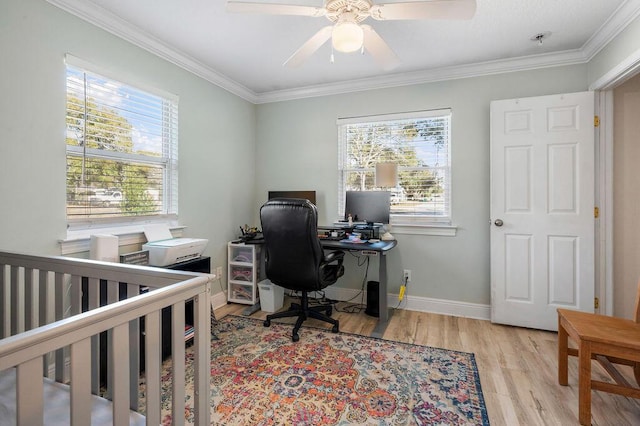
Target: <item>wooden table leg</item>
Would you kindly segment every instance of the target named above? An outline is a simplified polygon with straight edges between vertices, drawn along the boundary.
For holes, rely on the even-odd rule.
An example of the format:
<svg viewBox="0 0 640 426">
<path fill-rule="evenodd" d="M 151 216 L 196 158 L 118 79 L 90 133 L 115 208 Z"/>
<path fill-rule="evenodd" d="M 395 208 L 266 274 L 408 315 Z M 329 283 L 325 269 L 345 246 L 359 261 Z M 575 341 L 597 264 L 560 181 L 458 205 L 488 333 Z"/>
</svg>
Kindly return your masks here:
<svg viewBox="0 0 640 426">
<path fill-rule="evenodd" d="M 591 425 L 591 353 L 590 343 L 581 340 L 579 343 L 579 393 L 579 421 L 581 425 Z"/>
<path fill-rule="evenodd" d="M 568 335 L 562 323 L 559 314 L 558 325 L 558 381 L 560 385 L 567 386 L 568 384 Z"/>
</svg>

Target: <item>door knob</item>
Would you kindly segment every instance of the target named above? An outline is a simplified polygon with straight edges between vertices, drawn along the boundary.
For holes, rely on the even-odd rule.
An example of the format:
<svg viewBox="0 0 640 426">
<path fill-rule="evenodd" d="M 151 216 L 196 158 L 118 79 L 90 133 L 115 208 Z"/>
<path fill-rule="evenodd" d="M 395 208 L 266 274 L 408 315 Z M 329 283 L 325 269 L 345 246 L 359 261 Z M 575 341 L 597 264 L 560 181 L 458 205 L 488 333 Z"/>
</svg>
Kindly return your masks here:
<svg viewBox="0 0 640 426">
<path fill-rule="evenodd" d="M 496 226 L 500 227 L 505 223 L 500 219 L 496 219 L 494 223 Z"/>
</svg>

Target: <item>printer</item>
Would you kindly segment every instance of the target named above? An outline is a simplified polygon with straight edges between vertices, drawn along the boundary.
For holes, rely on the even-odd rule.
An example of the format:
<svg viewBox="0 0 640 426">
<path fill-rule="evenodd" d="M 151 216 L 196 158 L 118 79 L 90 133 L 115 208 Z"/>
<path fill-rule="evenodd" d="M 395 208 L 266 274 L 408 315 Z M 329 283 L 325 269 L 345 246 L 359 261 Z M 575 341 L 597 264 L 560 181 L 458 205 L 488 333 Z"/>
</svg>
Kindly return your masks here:
<svg viewBox="0 0 640 426">
<path fill-rule="evenodd" d="M 165 266 L 194 259 L 200 257 L 208 243 L 208 239 L 190 238 L 173 238 L 169 229 L 166 225 L 154 225 L 150 226 L 145 226 L 144 232 L 148 242 L 142 245 L 142 249 L 149 251 L 149 265 L 154 266 Z"/>
</svg>

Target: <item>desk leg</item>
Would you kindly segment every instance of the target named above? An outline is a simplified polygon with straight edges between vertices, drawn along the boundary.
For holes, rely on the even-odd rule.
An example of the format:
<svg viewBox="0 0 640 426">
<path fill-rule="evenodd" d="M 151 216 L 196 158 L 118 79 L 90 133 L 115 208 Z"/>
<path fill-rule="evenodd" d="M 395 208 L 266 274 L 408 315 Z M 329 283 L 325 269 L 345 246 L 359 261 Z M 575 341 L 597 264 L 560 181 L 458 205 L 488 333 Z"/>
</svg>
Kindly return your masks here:
<svg viewBox="0 0 640 426">
<path fill-rule="evenodd" d="M 372 337 L 382 338 L 388 324 L 391 315 L 394 312 L 388 308 L 387 301 L 387 287 L 388 279 L 387 275 L 386 254 L 382 251 L 379 257 L 379 317 L 378 322 L 371 334 Z"/>
</svg>

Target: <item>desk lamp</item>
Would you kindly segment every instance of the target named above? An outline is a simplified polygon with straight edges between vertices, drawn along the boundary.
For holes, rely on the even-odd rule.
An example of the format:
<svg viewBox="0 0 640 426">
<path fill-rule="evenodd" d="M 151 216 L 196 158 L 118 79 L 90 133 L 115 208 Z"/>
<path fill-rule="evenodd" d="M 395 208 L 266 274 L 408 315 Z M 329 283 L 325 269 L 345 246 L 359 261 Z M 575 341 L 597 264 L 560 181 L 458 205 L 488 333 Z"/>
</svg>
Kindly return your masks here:
<svg viewBox="0 0 640 426">
<path fill-rule="evenodd" d="M 379 188 L 385 188 L 385 189 L 398 187 L 398 164 L 395 162 L 381 162 L 376 164 L 375 179 L 375 186 Z M 391 224 L 384 224 L 383 226 L 384 232 L 381 237 L 382 240 L 391 240 L 395 239 L 391 233 L 385 228 Z"/>
</svg>

